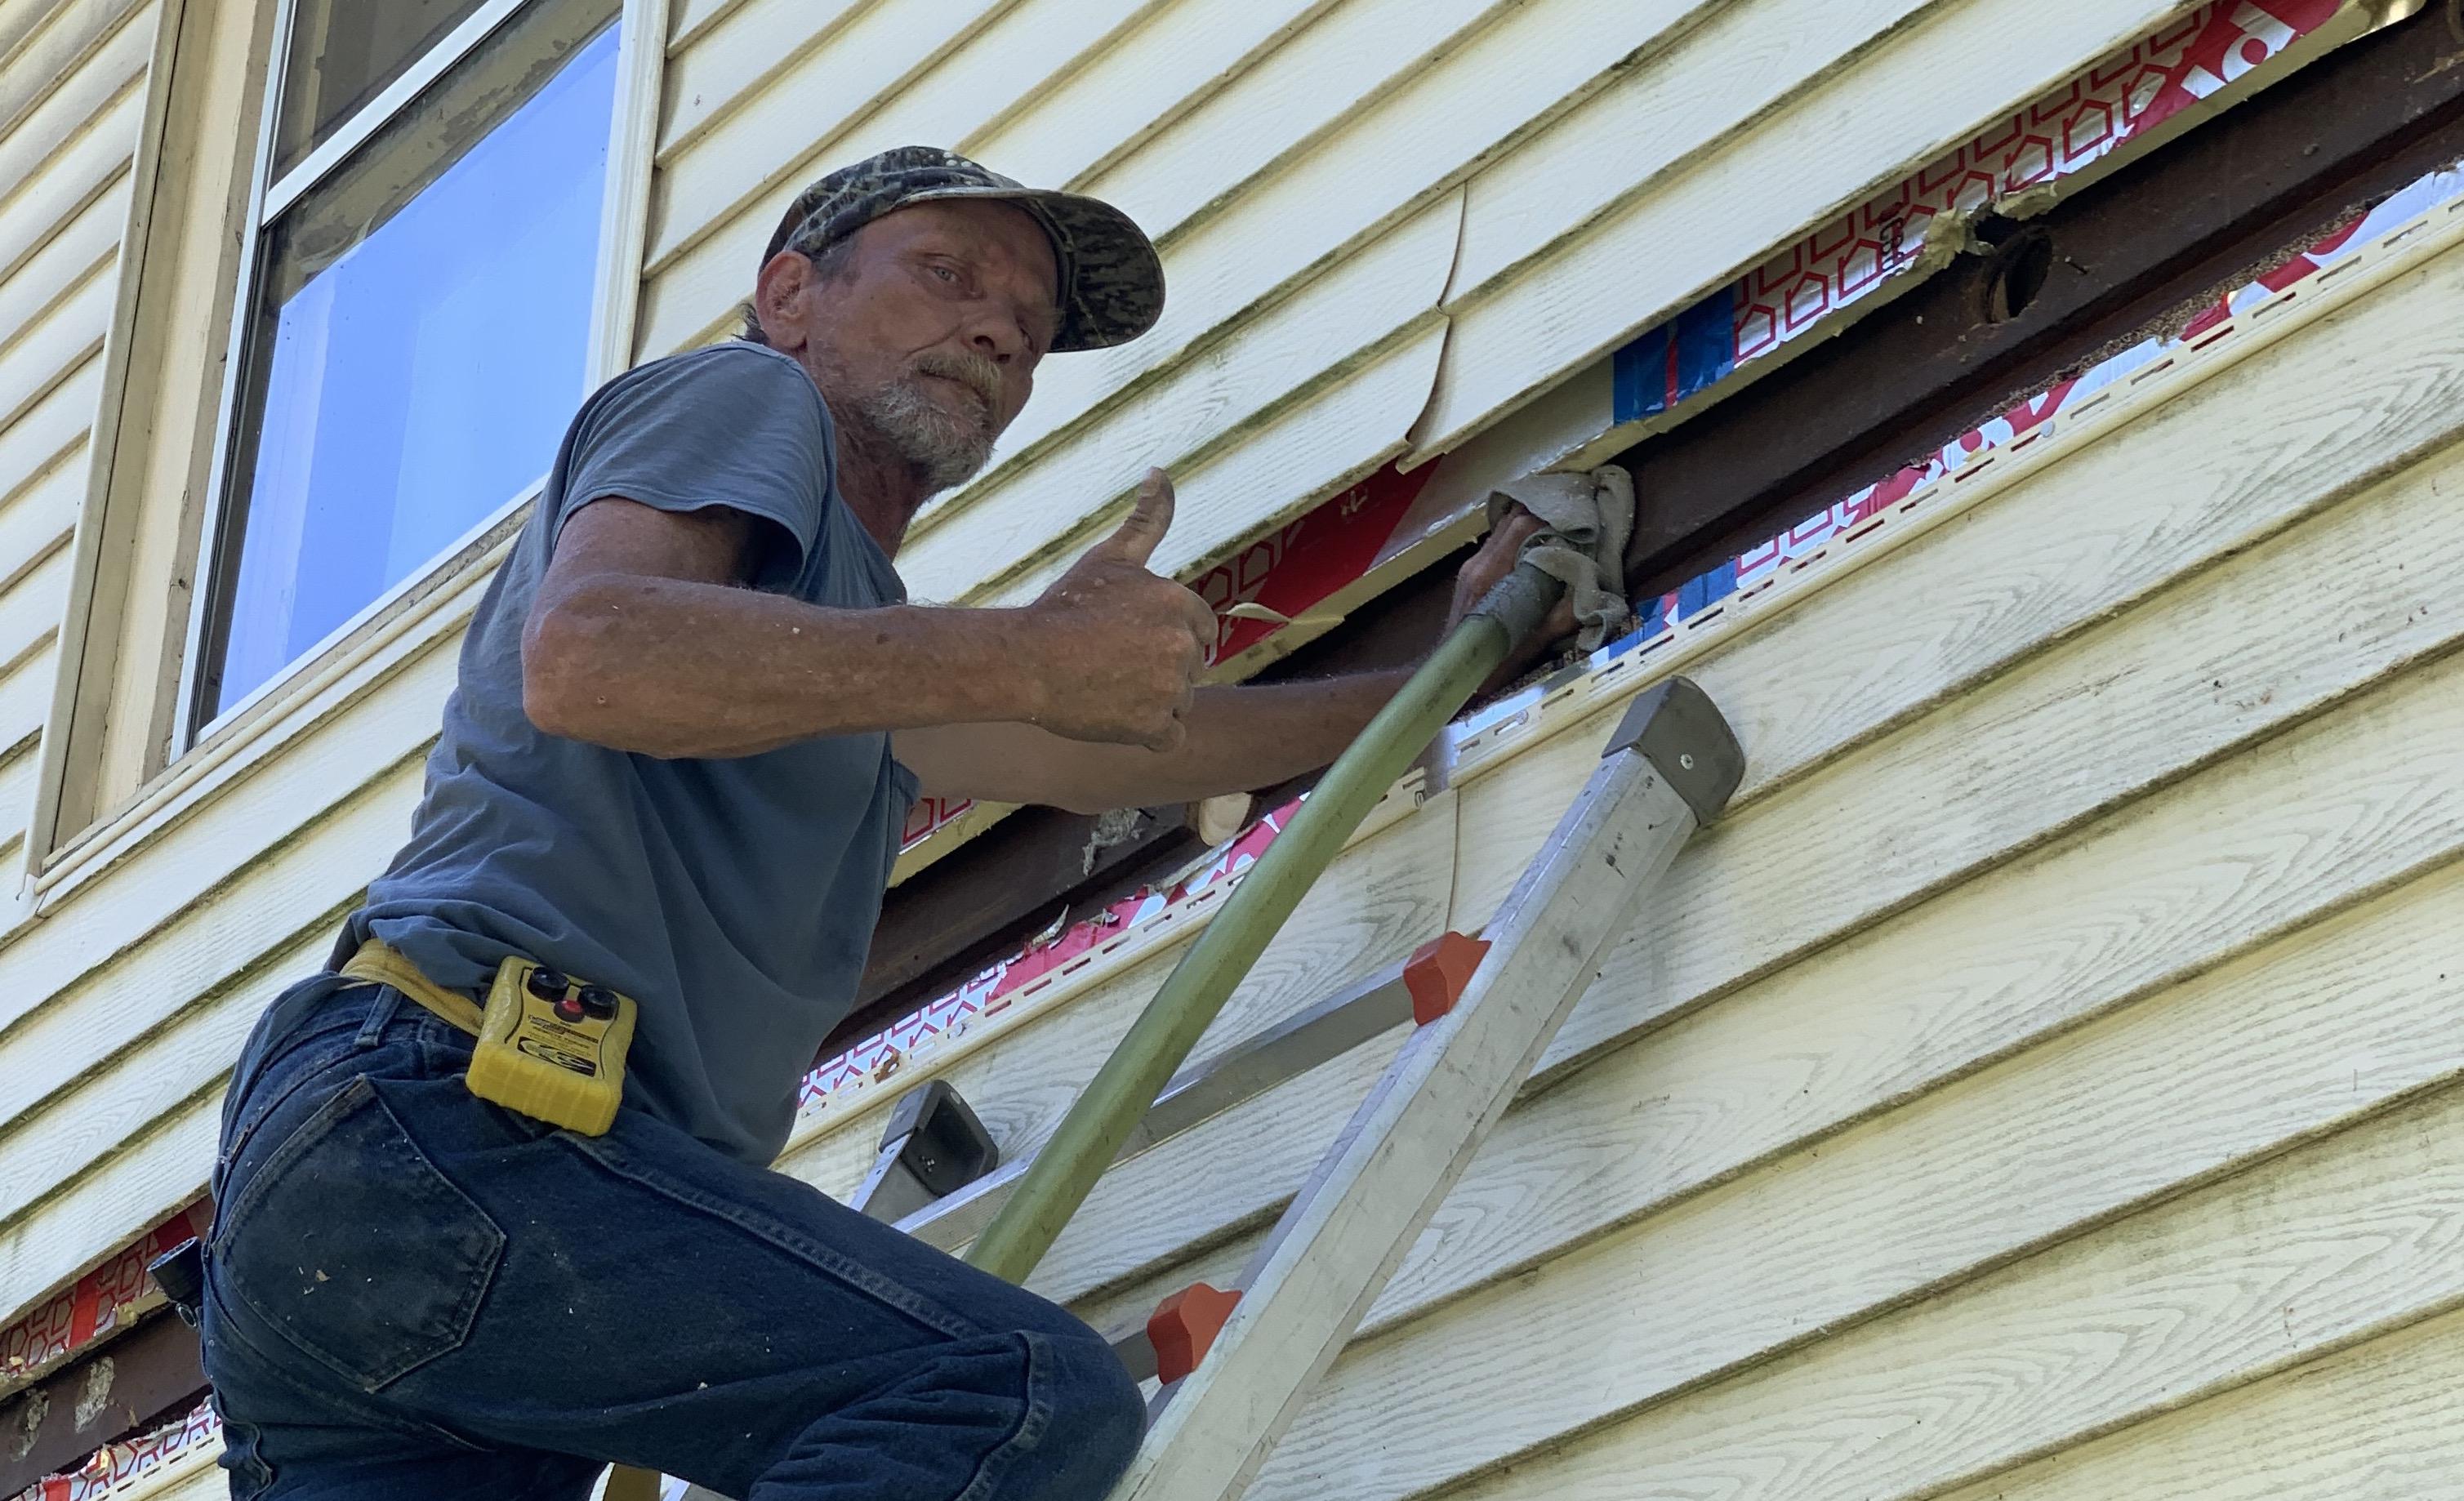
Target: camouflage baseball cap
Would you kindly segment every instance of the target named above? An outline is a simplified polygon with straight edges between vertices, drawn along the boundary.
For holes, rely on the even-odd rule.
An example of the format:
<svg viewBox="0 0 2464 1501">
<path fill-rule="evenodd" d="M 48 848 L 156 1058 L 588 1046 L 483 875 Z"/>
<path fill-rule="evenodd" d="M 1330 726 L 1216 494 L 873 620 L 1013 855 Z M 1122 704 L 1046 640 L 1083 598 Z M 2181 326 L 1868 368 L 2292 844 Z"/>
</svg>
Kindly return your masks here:
<svg viewBox="0 0 2464 1501">
<path fill-rule="evenodd" d="M 764 264 L 789 247 L 813 256 L 882 214 L 917 203 L 957 199 L 985 199 L 1013 203 L 1039 221 L 1051 242 L 1059 268 L 1062 319 L 1052 352 L 1107 347 L 1130 341 L 1153 327 L 1162 309 L 1165 283 L 1159 258 L 1148 237 L 1125 212 L 1095 199 L 1055 190 L 1031 189 L 950 150 L 903 145 L 830 172 L 804 188 L 787 209 L 763 254 Z"/>
</svg>

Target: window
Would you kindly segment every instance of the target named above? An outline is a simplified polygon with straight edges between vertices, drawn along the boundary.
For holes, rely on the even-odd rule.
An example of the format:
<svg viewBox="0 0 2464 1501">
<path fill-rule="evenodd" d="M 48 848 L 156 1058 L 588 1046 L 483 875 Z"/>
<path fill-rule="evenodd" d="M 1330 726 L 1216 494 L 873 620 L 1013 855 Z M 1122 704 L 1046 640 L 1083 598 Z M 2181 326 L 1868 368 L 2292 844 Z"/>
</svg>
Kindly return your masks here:
<svg viewBox="0 0 2464 1501">
<path fill-rule="evenodd" d="M 268 131 L 254 250 L 233 350 L 237 359 L 186 684 L 183 739 L 194 738 L 528 492 L 545 473 L 586 382 L 605 161 L 617 72 L 616 0 L 295 0 Z"/>
</svg>

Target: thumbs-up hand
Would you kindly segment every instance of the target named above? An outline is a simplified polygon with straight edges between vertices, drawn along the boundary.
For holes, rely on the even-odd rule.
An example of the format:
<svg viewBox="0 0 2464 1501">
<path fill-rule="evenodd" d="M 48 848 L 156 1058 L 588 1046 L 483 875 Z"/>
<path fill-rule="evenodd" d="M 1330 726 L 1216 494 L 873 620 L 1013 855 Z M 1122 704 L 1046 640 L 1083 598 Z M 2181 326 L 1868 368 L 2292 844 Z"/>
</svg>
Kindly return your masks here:
<svg viewBox="0 0 2464 1501">
<path fill-rule="evenodd" d="M 1217 635 L 1214 614 L 1195 593 L 1145 566 L 1172 524 L 1175 496 L 1169 477 L 1160 469 L 1148 471 L 1130 513 L 1117 530 L 1091 547 L 1026 610 L 1043 650 L 1022 666 L 1042 675 L 1035 724 L 1071 739 L 1130 743 L 1165 751 L 1180 744 L 1198 676 Z"/>
</svg>

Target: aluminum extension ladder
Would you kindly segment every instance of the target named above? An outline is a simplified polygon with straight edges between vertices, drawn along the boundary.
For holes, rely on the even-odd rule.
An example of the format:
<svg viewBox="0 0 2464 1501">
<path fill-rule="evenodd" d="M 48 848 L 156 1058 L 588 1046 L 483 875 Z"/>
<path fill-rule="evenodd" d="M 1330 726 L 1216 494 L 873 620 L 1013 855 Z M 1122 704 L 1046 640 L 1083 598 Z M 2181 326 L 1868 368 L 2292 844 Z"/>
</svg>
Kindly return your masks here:
<svg viewBox="0 0 2464 1501">
<path fill-rule="evenodd" d="M 1146 1439 L 1113 1501 L 1231 1501 L 1243 1492 L 1509 1103 L 1687 838 L 1719 814 L 1743 776 L 1743 753 L 1714 704 L 1689 681 L 1675 677 L 1642 693 L 1627 710 L 1593 775 L 1480 938 L 1448 933 L 1412 956 L 1172 1080 L 1139 1123 L 1121 1159 L 1151 1149 L 1409 1020 L 1417 1026 L 1229 1291 L 1198 1284 L 1166 1299 L 1145 1329 L 1114 1340 L 1132 1375 L 1160 1380 Z M 1024 1164 L 1000 1165 L 994 1144 L 953 1089 L 935 1080 L 900 1100 L 856 1205 L 947 1250 L 966 1245 L 1006 1199 Z M 697 1486 L 682 1492 L 691 1501 L 721 1501 Z"/>
</svg>

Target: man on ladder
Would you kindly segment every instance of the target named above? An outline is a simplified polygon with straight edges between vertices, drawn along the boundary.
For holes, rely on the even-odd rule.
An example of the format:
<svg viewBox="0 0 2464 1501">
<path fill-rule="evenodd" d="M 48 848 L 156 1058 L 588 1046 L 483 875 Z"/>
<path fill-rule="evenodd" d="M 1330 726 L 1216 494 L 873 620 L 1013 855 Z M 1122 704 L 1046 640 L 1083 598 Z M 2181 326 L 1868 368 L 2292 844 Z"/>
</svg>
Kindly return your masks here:
<svg viewBox="0 0 2464 1501">
<path fill-rule="evenodd" d="M 1026 189 L 946 151 L 902 147 L 824 177 L 796 199 L 767 247 L 742 341 L 657 361 L 612 381 L 582 408 L 533 516 L 473 619 L 410 840 L 346 926 L 331 972 L 292 986 L 270 1009 L 242 1053 L 227 1105 L 201 1313 L 235 1497 L 579 1499 L 609 1461 L 683 1476 L 749 1501 L 1100 1497 L 1132 1458 L 1144 1418 L 1137 1393 L 1106 1345 L 1067 1313 L 766 1170 L 789 1133 L 800 1076 L 850 1004 L 908 805 L 918 793 L 1102 810 L 1267 785 L 1332 759 L 1402 680 L 1394 673 L 1258 688 L 1195 688 L 1216 626 L 1197 596 L 1144 567 L 1172 515 L 1169 483 L 1153 473 L 1128 519 L 1031 606 L 985 611 L 910 606 L 891 560 L 919 505 L 976 472 L 1023 403 L 1044 354 L 1118 344 L 1152 326 L 1164 295 L 1155 250 L 1124 213 L 1085 197 Z M 1459 577 L 1457 615 L 1507 571 L 1536 522 L 1513 516 Z"/>
</svg>

